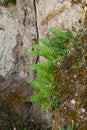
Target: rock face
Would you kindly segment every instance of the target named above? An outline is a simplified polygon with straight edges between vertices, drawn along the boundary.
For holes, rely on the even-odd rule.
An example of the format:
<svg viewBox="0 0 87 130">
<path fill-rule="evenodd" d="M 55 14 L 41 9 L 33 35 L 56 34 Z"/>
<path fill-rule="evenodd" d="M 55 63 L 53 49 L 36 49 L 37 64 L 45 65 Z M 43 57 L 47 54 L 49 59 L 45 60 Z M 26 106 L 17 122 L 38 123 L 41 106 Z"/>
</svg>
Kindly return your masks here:
<svg viewBox="0 0 87 130">
<path fill-rule="evenodd" d="M 17 122 L 16 120 L 19 120 L 18 117 L 22 118 L 22 120 L 26 120 L 29 116 L 29 119 L 31 115 L 30 112 L 31 107 L 32 105 L 32 112 L 34 108 L 33 106 L 37 107 L 35 106 L 37 105 L 33 105 L 31 103 L 27 102 L 27 100 L 32 93 L 32 91 L 30 86 L 30 82 L 33 78 L 34 80 L 35 75 L 33 72 L 29 72 L 28 67 L 31 64 L 36 62 L 36 59 L 34 58 L 28 58 L 27 54 L 26 56 L 26 51 L 32 49 L 32 44 L 34 44 L 37 42 L 33 40 L 36 39 L 37 39 L 36 22 L 34 5 L 34 1 L 30 1 L 26 0 L 28 1 L 18 1 L 17 5 L 11 5 L 7 7 L 5 7 L 1 6 L 0 9 L 0 113 L 1 117 L 0 122 L 0 127 L 2 127 L 2 130 L 6 129 L 6 130 L 13 126 L 14 124 L 14 128 Z M 36 116 L 40 117 L 40 114 L 39 109 L 37 106 L 38 111 Z M 13 120 L 11 123 L 9 118 L 12 118 Z M 8 110 L 7 111 L 2 108 L 6 108 Z M 11 117 L 9 117 L 9 115 L 10 113 Z M 8 122 L 5 121 L 8 120 Z M 23 128 L 22 128 L 20 129 L 25 129 Z M 34 111 L 36 114 L 35 110 Z M 4 116 L 3 114 L 4 112 Z"/>
<path fill-rule="evenodd" d="M 31 80 L 33 78 L 33 74 L 29 72 L 27 68 L 28 68 L 29 65 L 36 62 L 36 59 L 32 58 L 28 58 L 25 53 L 27 50 L 31 50 L 32 48 L 32 44 L 33 44 L 37 43 L 33 40 L 36 39 L 37 39 L 37 34 L 36 23 L 36 19 L 34 0 L 33 1 L 31 0 L 30 1 L 26 0 L 25 1 L 19 0 L 21 1 L 17 1 L 18 11 L 19 28 L 19 34 L 21 38 L 21 44 L 22 44 L 19 48 L 19 52 L 22 52 L 19 55 L 19 77 L 24 78 L 27 80 Z"/>
<path fill-rule="evenodd" d="M 8 76 L 10 72 L 11 73 L 15 71 L 16 71 L 15 60 L 16 58 L 14 56 L 14 48 L 16 47 L 17 41 L 16 39 L 18 34 L 18 22 L 17 18 L 14 17 L 16 13 L 16 10 L 14 14 L 10 11 L 5 8 L 1 7 L 0 8 L 0 75 L 4 76 L 4 78 L 7 74 Z"/>
<path fill-rule="evenodd" d="M 48 33 L 49 28 L 54 26 L 60 28 L 72 28 L 72 26 L 76 26 L 77 30 L 82 30 L 85 26 L 86 28 L 86 5 L 87 5 L 85 0 L 76 0 L 78 1 L 70 0 L 45 0 L 47 1 L 39 0 L 17 0 L 16 5 L 11 5 L 7 7 L 0 6 L 0 113 L 3 113 L 2 110 L 3 107 L 7 108 L 9 112 L 10 112 L 12 116 L 18 115 L 23 117 L 23 119 L 27 119 L 30 115 L 30 113 L 35 113 L 34 116 L 41 118 L 43 117 L 51 122 L 50 116 L 47 112 L 47 114 L 41 114 L 38 107 L 35 105 L 30 104 L 32 103 L 26 103 L 26 99 L 32 94 L 32 89 L 31 91 L 30 83 L 35 77 L 35 73 L 33 72 L 29 72 L 28 67 L 30 65 L 38 62 L 38 58 L 31 58 L 26 56 L 26 51 L 32 49 L 32 45 L 37 43 L 37 38 L 46 37 L 49 35 L 49 31 Z M 4 119 L 8 118 L 8 113 L 6 113 Z M 56 130 L 54 125 L 52 129 Z M 3 126 L 1 126 L 3 130 L 4 130 Z M 27 113 L 28 114 L 23 114 L 23 113 Z M 30 111 L 31 109 L 32 107 L 32 111 Z M 10 126 L 8 126 L 9 130 Z M 5 102 L 5 104 L 2 103 Z M 3 117 L 3 115 L 0 116 Z"/>
<path fill-rule="evenodd" d="M 42 37 L 47 36 L 48 31 L 50 27 L 54 27 L 55 26 L 59 28 L 71 28 L 73 26 L 77 26 L 78 29 L 81 29 L 83 26 L 84 22 L 85 12 L 82 5 L 83 5 L 81 1 L 77 1 L 77 2 L 70 0 L 49 0 L 45 1 L 39 0 L 40 1 L 36 2 L 37 8 L 37 20 L 38 24 L 39 36 Z"/>
</svg>

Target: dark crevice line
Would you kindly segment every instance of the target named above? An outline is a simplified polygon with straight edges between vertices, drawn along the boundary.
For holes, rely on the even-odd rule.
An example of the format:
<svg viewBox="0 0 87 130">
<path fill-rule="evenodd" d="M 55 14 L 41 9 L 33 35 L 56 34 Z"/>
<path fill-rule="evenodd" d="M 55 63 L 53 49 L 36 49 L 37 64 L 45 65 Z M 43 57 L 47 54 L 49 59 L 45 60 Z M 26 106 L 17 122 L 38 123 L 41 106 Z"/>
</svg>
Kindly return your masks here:
<svg viewBox="0 0 87 130">
<path fill-rule="evenodd" d="M 36 25 L 37 37 L 38 40 L 39 38 L 39 34 L 37 21 L 37 11 L 36 4 L 36 0 L 34 0 L 34 5 L 35 13 Z"/>
<path fill-rule="evenodd" d="M 39 38 L 39 33 L 37 20 L 37 11 L 36 4 L 36 0 L 34 0 L 34 4 L 35 16 L 36 22 L 36 26 L 37 38 L 37 42 L 35 43 L 39 44 L 38 40 Z M 39 61 L 39 55 L 36 59 L 36 65 Z"/>
</svg>

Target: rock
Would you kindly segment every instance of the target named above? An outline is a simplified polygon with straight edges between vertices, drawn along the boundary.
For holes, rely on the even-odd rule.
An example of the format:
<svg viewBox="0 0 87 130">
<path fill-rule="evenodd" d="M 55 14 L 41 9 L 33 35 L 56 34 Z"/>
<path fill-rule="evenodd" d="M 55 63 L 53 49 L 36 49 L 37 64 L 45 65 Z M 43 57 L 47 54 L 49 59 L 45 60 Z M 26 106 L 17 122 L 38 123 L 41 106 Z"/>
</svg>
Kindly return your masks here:
<svg viewBox="0 0 87 130">
<path fill-rule="evenodd" d="M 13 72 L 14 72 L 15 66 L 15 60 L 13 56 L 13 50 L 15 47 L 17 43 L 16 36 L 17 38 L 18 30 L 18 22 L 16 16 L 15 18 L 16 11 L 13 13 L 11 12 L 15 10 L 7 10 L 6 8 L 0 7 L 0 74 L 4 76 L 5 77 L 10 71 Z"/>
<path fill-rule="evenodd" d="M 53 26 L 60 28 L 72 28 L 72 26 L 75 26 L 78 30 L 79 28 L 79 30 L 83 28 L 84 24 L 85 13 L 82 4 L 83 6 L 82 2 L 73 3 L 72 5 L 72 0 L 53 0 L 55 1 L 51 0 L 44 1 L 42 0 L 38 0 L 40 1 L 36 2 L 37 12 L 37 23 L 39 32 L 39 36 L 40 38 L 43 37 L 43 38 L 47 36 L 48 35 L 48 31 L 50 27 L 55 27 Z"/>
<path fill-rule="evenodd" d="M 37 39 L 36 22 L 35 15 L 34 6 L 32 1 L 28 1 L 22 2 L 24 1 L 19 1 L 18 4 L 18 6 L 12 6 L 6 7 L 0 6 L 0 104 L 2 107 L 0 107 L 0 111 L 1 117 L 0 121 L 2 121 L 2 130 L 6 128 L 9 129 L 10 129 L 10 122 L 11 118 L 13 119 L 13 122 L 11 122 L 11 125 L 15 124 L 17 118 L 19 117 L 25 120 L 28 118 L 30 119 L 32 117 L 31 114 L 29 116 L 31 105 L 33 110 L 33 107 L 31 103 L 32 102 L 27 102 L 27 100 L 32 94 L 32 90 L 29 84 L 34 78 L 35 77 L 35 73 L 33 72 L 29 72 L 28 67 L 31 64 L 36 62 L 36 58 L 31 58 L 26 55 L 26 51 L 32 49 L 32 44 L 37 43 L 32 39 Z M 37 106 L 37 110 L 34 112 L 38 111 L 36 115 L 36 119 L 38 117 L 38 113 L 41 117 L 40 113 L 41 113 L 38 106 Z M 2 110 L 4 106 L 7 110 Z M 7 121 L 5 126 L 4 125 L 4 121 Z M 9 112 L 11 115 L 12 116 L 10 118 L 9 116 Z M 35 106 L 36 108 L 36 105 L 34 105 Z M 3 114 L 4 112 L 4 116 Z"/>
</svg>

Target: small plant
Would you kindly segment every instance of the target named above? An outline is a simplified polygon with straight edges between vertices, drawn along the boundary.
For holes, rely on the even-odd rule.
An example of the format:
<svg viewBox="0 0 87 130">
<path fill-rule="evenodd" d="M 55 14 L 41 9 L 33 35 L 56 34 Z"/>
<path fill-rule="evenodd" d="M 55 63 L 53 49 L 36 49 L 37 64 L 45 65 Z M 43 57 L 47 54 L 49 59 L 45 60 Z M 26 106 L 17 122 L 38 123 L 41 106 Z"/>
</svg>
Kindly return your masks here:
<svg viewBox="0 0 87 130">
<path fill-rule="evenodd" d="M 59 108 L 60 99 L 61 97 L 61 93 L 56 90 L 56 87 L 58 87 L 58 83 L 56 81 L 56 70 L 62 66 L 64 59 L 65 55 L 69 52 L 69 46 L 72 42 L 73 38 L 73 35 L 70 30 L 66 29 L 63 30 L 55 28 L 51 28 L 50 30 L 52 34 L 48 39 L 39 39 L 39 41 L 43 44 L 37 45 L 33 45 L 33 51 L 29 51 L 26 53 L 30 56 L 41 56 L 45 58 L 45 61 L 37 63 L 39 64 L 30 65 L 29 69 L 37 72 L 37 79 L 31 83 L 35 91 L 33 96 L 32 96 L 30 100 L 36 102 L 37 102 L 42 105 L 41 106 L 42 110 L 46 110 L 50 108 Z"/>
<path fill-rule="evenodd" d="M 73 130 L 73 126 L 69 124 L 67 127 L 68 128 L 62 128 L 59 130 Z"/>
<path fill-rule="evenodd" d="M 24 130 L 27 130 L 27 128 L 24 128 Z"/>
<path fill-rule="evenodd" d="M 78 69 L 83 68 L 84 63 L 80 62 L 79 63 L 71 67 L 73 69 Z"/>
<path fill-rule="evenodd" d="M 0 4 L 1 6 L 5 6 L 5 7 L 9 5 L 10 4 L 16 4 L 16 0 L 0 0 Z"/>
</svg>

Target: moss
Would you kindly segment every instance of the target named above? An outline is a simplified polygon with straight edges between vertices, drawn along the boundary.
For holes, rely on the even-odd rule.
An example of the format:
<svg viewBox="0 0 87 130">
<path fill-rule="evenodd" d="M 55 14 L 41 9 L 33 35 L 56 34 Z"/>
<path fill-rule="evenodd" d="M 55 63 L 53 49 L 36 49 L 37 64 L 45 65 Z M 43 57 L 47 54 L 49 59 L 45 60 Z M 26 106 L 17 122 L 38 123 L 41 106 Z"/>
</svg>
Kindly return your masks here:
<svg viewBox="0 0 87 130">
<path fill-rule="evenodd" d="M 78 52 L 76 53 L 71 54 L 71 57 L 78 59 L 80 59 L 80 56 Z"/>
<path fill-rule="evenodd" d="M 10 94 L 6 97 L 6 98 L 4 102 L 7 106 L 9 106 L 12 112 L 16 113 L 20 110 L 22 105 L 26 102 L 27 98 L 27 97 L 26 93 L 22 93 L 14 92 Z"/>
<path fill-rule="evenodd" d="M 5 78 L 1 75 L 0 76 L 0 84 L 4 83 L 5 82 Z"/>
<path fill-rule="evenodd" d="M 0 0 L 0 5 L 3 6 L 8 7 L 10 5 L 15 5 L 16 4 L 16 0 Z"/>
</svg>

